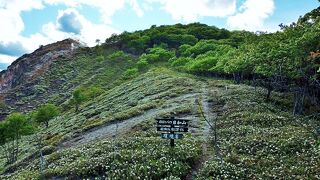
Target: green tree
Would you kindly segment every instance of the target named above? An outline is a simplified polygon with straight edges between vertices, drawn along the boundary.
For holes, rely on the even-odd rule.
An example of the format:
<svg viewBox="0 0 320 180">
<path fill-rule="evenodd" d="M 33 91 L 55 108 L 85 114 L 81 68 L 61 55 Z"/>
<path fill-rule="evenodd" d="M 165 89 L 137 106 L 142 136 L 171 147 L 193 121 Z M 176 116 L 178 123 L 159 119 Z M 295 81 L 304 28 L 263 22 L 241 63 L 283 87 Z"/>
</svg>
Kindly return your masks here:
<svg viewBox="0 0 320 180">
<path fill-rule="evenodd" d="M 19 148 L 20 144 L 19 140 L 20 142 L 21 137 L 25 135 L 29 135 L 33 133 L 35 129 L 31 121 L 24 114 L 18 113 L 11 113 L 5 120 L 5 121 L 0 123 L 0 135 L 1 139 L 0 143 L 3 147 L 3 151 L 5 152 L 5 156 L 7 160 L 7 163 L 11 164 L 17 161 L 20 150 Z"/>
<path fill-rule="evenodd" d="M 148 61 L 145 59 L 141 59 L 137 62 L 137 66 L 140 71 L 141 69 L 141 71 L 146 69 L 148 65 Z"/>
<path fill-rule="evenodd" d="M 210 69 L 208 69 L 212 72 L 221 74 L 226 73 L 231 73 L 229 72 L 225 69 L 228 64 L 226 63 L 228 63 L 236 56 L 237 52 L 237 50 L 233 48 L 230 48 L 226 53 L 222 54 L 221 55 L 218 60 L 218 61 L 215 66 L 214 66 Z"/>
<path fill-rule="evenodd" d="M 8 149 L 7 145 L 8 139 L 9 141 L 8 132 L 7 134 L 8 130 L 7 123 L 5 122 L 0 122 L 0 142 L 1 150 L 4 156 L 7 160 L 9 163 L 9 151 L 6 150 Z"/>
<path fill-rule="evenodd" d="M 172 51 L 167 50 L 160 47 L 156 47 L 148 49 L 148 54 L 153 54 L 157 56 L 157 60 L 156 58 L 155 61 L 167 61 L 171 58 L 175 56 L 175 53 Z"/>
<path fill-rule="evenodd" d="M 317 71 L 320 65 L 319 61 L 319 57 L 311 55 L 318 53 L 320 48 L 320 41 L 319 43 L 320 33 L 319 29 L 320 27 L 320 18 L 311 14 L 304 20 L 298 21 L 298 24 L 294 24 L 284 29 L 284 34 L 290 38 L 289 44 L 294 50 L 292 51 L 291 66 L 294 70 L 289 73 L 289 77 L 293 79 L 295 83 L 295 87 L 293 90 L 295 94 L 293 115 L 300 115 L 304 113 L 306 108 L 306 103 L 307 99 L 309 99 L 309 104 L 312 106 L 318 106 L 320 99 L 318 94 L 320 93 L 319 88 L 320 77 Z M 319 10 L 313 12 L 316 14 L 319 14 Z"/>
<path fill-rule="evenodd" d="M 260 41 L 256 45 L 255 49 L 257 50 L 252 54 L 254 61 L 251 61 L 255 64 L 254 67 L 254 73 L 262 77 L 262 81 L 259 83 L 267 89 L 266 100 L 270 100 L 272 91 L 279 89 L 285 88 L 287 85 L 285 81 L 285 77 L 288 77 L 289 72 L 295 71 L 295 69 L 292 69 L 291 59 L 294 48 L 287 43 L 284 38 L 282 33 L 278 32 L 273 34 L 267 34 L 260 37 Z"/>
<path fill-rule="evenodd" d="M 219 59 L 220 62 L 221 63 L 217 63 L 216 70 L 219 70 L 220 66 L 222 66 L 221 62 L 222 64 L 225 58 L 226 58 L 230 59 L 224 64 L 224 72 L 233 75 L 234 81 L 237 84 L 241 83 L 243 76 L 248 75 L 253 73 L 254 65 L 253 60 L 251 56 L 253 54 L 252 51 L 252 47 L 248 46 L 242 46 L 237 49 L 233 49 L 228 52 L 224 54 L 229 56 L 224 56 L 222 55 L 221 59 Z"/>
<path fill-rule="evenodd" d="M 191 53 L 189 49 L 193 46 L 187 44 L 183 44 L 185 45 L 181 45 L 178 49 L 177 52 L 177 56 L 180 57 L 180 56 L 185 57 L 190 57 L 191 55 Z"/>
<path fill-rule="evenodd" d="M 132 40 L 128 42 L 128 47 L 132 49 L 130 52 L 132 51 L 133 53 L 138 54 L 142 53 L 147 49 L 150 39 L 150 37 L 148 36 L 139 36 L 137 37 L 136 37 Z"/>
<path fill-rule="evenodd" d="M 145 65 L 144 61 L 146 61 L 148 63 L 163 62 L 169 61 L 172 57 L 175 57 L 175 53 L 172 51 L 170 51 L 160 47 L 156 47 L 148 49 L 148 53 L 146 54 L 142 54 L 139 59 L 140 62 L 144 65 Z"/>
<path fill-rule="evenodd" d="M 86 98 L 82 90 L 80 89 L 76 89 L 73 93 L 73 97 L 72 99 L 73 103 L 75 106 L 75 111 L 78 112 L 79 110 L 79 108 L 82 102 L 83 103 L 86 99 Z"/>
<path fill-rule="evenodd" d="M 187 70 L 191 72 L 198 73 L 202 73 L 209 72 L 209 69 L 216 65 L 217 62 L 219 57 L 217 56 L 217 52 L 215 51 L 208 51 L 207 53 L 198 55 L 193 61 L 189 61 L 186 65 Z"/>
<path fill-rule="evenodd" d="M 49 125 L 49 121 L 57 116 L 58 116 L 59 112 L 58 107 L 52 104 L 48 104 L 41 106 L 36 112 L 34 118 L 37 123 L 41 124 L 45 124 L 45 126 L 47 129 Z"/>
<path fill-rule="evenodd" d="M 180 50 L 184 50 L 184 51 L 180 53 L 184 56 L 188 55 L 193 57 L 197 57 L 199 55 L 204 54 L 209 51 L 215 51 L 218 45 L 217 41 L 213 40 L 202 40 L 195 44 L 195 45 L 188 48 L 188 46 L 182 46 L 181 45 Z"/>
<path fill-rule="evenodd" d="M 178 58 L 174 58 L 170 59 L 171 66 L 179 68 L 184 69 L 184 68 L 186 65 L 187 64 L 195 59 L 188 57 L 180 57 Z"/>
<path fill-rule="evenodd" d="M 139 70 L 136 68 L 129 68 L 131 69 L 127 69 L 123 74 L 123 78 L 126 79 L 131 79 L 135 77 L 139 74 Z"/>
</svg>

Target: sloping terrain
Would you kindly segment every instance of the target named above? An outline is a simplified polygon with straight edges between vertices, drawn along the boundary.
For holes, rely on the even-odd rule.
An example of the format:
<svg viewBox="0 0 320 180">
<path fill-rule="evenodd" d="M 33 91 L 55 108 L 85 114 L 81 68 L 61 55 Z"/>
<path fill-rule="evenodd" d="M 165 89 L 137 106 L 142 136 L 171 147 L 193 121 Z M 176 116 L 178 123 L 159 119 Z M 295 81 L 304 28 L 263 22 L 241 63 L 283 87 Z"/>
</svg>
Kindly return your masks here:
<svg viewBox="0 0 320 180">
<path fill-rule="evenodd" d="M 102 94 L 96 99 L 83 104 L 79 113 L 75 113 L 73 109 L 51 121 L 49 128 L 42 131 L 45 145 L 43 149 L 45 156 L 45 167 L 43 173 L 43 177 L 58 179 L 90 178 L 97 177 L 111 179 L 130 179 L 134 178 L 159 179 L 167 177 L 187 179 L 228 178 L 279 178 L 294 177 L 306 179 L 318 177 L 319 159 L 319 142 L 312 131 L 312 126 L 300 118 L 295 117 L 283 110 L 289 102 L 279 100 L 283 94 L 276 94 L 272 102 L 266 102 L 262 96 L 252 88 L 245 85 L 232 85 L 226 81 L 216 80 L 203 80 L 189 75 L 174 72 L 165 68 L 156 68 L 152 70 L 110 90 Z M 6 170 L 2 178 L 15 179 L 36 178 L 40 177 L 39 160 L 36 138 L 42 135 L 37 134 L 23 139 L 24 156 L 29 162 L 20 161 Z M 184 139 L 176 141 L 176 146 L 173 151 L 169 146 L 169 142 L 160 138 L 154 124 L 154 117 L 169 117 L 172 116 L 187 118 L 192 120 L 190 132 L 186 134 Z M 214 125 L 216 120 L 217 139 L 215 142 L 214 133 L 205 120 L 202 114 L 210 121 L 210 125 Z M 259 87 L 256 91 L 264 91 Z"/>
<path fill-rule="evenodd" d="M 124 71 L 134 63 L 134 57 L 127 55 L 119 57 L 112 54 L 113 51 L 98 52 L 93 48 L 78 48 L 82 45 L 71 45 L 77 42 L 68 39 L 63 41 L 48 45 L 38 49 L 32 54 L 23 56 L 16 61 L 5 71 L 1 72 L 0 84 L 3 89 L 0 94 L 0 120 L 4 119 L 10 112 L 18 111 L 19 112 L 26 112 L 34 110 L 41 104 L 48 103 L 61 104 L 71 97 L 74 89 L 80 86 L 88 88 L 92 85 L 101 87 L 104 91 L 122 82 L 116 81 L 121 78 Z"/>
<path fill-rule="evenodd" d="M 139 140 L 137 144 L 152 141 L 162 144 L 161 150 L 155 152 L 160 154 L 170 150 L 166 140 L 161 140 L 153 125 L 155 117 L 168 117 L 172 116 L 183 117 L 195 117 L 197 112 L 195 110 L 197 105 L 195 103 L 201 93 L 201 89 L 196 89 L 204 82 L 198 82 L 194 79 L 182 74 L 180 75 L 165 69 L 154 69 L 154 70 L 103 93 L 94 101 L 90 101 L 83 105 L 80 113 L 75 113 L 74 109 L 50 122 L 49 128 L 42 131 L 46 135 L 44 138 L 48 155 L 44 158 L 48 160 L 46 177 L 60 176 L 83 177 L 101 175 L 90 172 L 97 168 L 89 169 L 88 174 L 78 174 L 84 172 L 72 170 L 66 167 L 58 167 L 66 170 L 65 173 L 48 168 L 61 161 L 57 159 L 51 162 L 50 158 L 57 155 L 66 153 L 86 147 L 94 147 L 102 142 L 106 142 L 109 146 L 108 142 L 115 138 L 124 143 L 133 139 Z M 172 175 L 181 176 L 186 176 L 192 164 L 197 158 L 201 152 L 197 145 L 203 140 L 196 137 L 200 134 L 195 132 L 195 138 L 190 133 L 182 142 L 177 142 L 178 146 L 195 149 L 195 151 L 188 151 L 186 156 L 179 160 L 183 171 L 172 172 Z M 34 173 L 38 173 L 37 169 L 39 160 L 34 155 L 27 152 L 37 151 L 36 140 L 38 134 L 24 139 L 29 143 L 23 146 L 26 158 L 33 161 L 25 168 L 23 162 L 17 163 L 8 170 L 9 172 L 14 169 L 27 168 L 19 173 L 19 170 L 14 173 L 22 177 L 27 177 Z M 168 172 L 165 168 L 162 172 L 145 172 L 139 175 L 153 175 L 147 173 L 154 173 L 153 177 L 166 177 Z M 199 124 L 197 118 L 193 118 L 195 126 L 193 132 L 201 131 L 203 124 Z M 123 173 L 115 174 L 109 177 L 122 177 Z M 93 155 L 87 155 L 83 158 L 90 160 Z M 138 152 L 140 150 L 133 147 L 132 151 Z M 106 169 L 104 173 L 111 174 L 110 170 Z M 161 165 L 161 162 L 154 162 L 156 166 Z M 144 162 L 139 159 L 137 166 Z M 107 154 L 114 153 L 112 148 Z M 87 152 L 93 152 L 89 148 Z M 145 154 L 145 156 L 149 156 L 153 154 Z M 177 148 L 178 152 L 182 151 Z M 74 159 L 76 164 L 77 159 Z"/>
<path fill-rule="evenodd" d="M 265 102 L 264 98 L 261 94 L 264 90 L 259 88 L 255 90 L 253 87 L 242 85 L 231 85 L 223 81 L 212 80 L 209 87 L 216 90 L 210 95 L 214 102 L 219 102 L 224 104 L 223 113 L 216 118 L 217 126 L 217 143 L 223 160 L 213 160 L 207 161 L 200 173 L 200 179 L 216 178 L 221 179 L 319 179 L 320 155 L 320 143 L 319 138 L 314 130 L 315 123 L 319 122 L 319 118 L 309 119 L 293 116 L 290 111 L 285 110 L 290 106 L 290 98 L 287 94 L 276 93 L 270 102 Z M 286 100 L 283 100 L 283 96 L 286 96 Z"/>
<path fill-rule="evenodd" d="M 240 31 L 229 31 L 197 23 L 187 25 L 153 26 L 147 30 L 110 36 L 104 43 L 91 48 L 82 46 L 70 39 L 41 47 L 33 53 L 23 56 L 13 63 L 7 70 L 0 73 L 0 120 L 6 119 L 0 123 L 0 146 L 0 179 L 177 179 L 319 179 L 320 155 L 320 102 L 319 57 L 310 55 L 318 50 L 320 19 L 314 20 L 309 18 L 305 21 L 299 20 L 298 24 L 287 27 L 281 32 L 270 34 L 258 34 Z M 175 148 L 169 147 L 169 141 L 160 138 L 160 132 L 156 131 L 155 118 L 172 116 L 191 120 L 189 131 L 182 140 L 176 140 Z M 48 103 L 60 111 L 48 121 L 48 126 L 43 127 L 43 116 L 38 119 L 41 106 Z M 22 122 L 18 127 L 15 122 Z M 14 115 L 19 118 L 10 118 Z"/>
</svg>

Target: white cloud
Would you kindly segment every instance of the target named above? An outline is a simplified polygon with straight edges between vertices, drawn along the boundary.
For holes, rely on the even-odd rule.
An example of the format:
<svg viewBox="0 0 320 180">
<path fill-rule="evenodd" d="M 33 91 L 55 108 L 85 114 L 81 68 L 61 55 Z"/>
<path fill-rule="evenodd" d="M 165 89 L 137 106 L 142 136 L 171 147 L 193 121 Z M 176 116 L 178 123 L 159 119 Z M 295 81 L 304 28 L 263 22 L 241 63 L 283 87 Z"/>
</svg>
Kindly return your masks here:
<svg viewBox="0 0 320 180">
<path fill-rule="evenodd" d="M 10 63 L 17 57 L 5 55 L 3 53 L 11 54 L 22 53 L 20 49 L 24 49 L 26 53 L 30 53 L 39 47 L 39 45 L 43 45 L 67 38 L 71 37 L 80 39 L 90 45 L 94 45 L 95 40 L 98 39 L 104 40 L 109 34 L 119 32 L 105 24 L 111 23 L 111 16 L 117 11 L 124 7 L 125 3 L 129 3 L 140 17 L 144 14 L 136 0 L 119 0 L 115 1 L 109 0 L 49 0 L 0 0 L 0 15 L 1 19 L 0 24 L 0 47 L 15 47 L 12 45 L 21 45 L 19 52 L 14 49 L 7 49 L 1 53 L 0 51 L 0 62 Z M 41 9 L 49 4 L 64 4 L 67 6 L 79 8 L 84 5 L 92 6 L 98 9 L 102 17 L 103 24 L 94 24 L 90 22 L 82 16 L 74 9 L 76 19 L 77 18 L 81 18 L 78 23 L 85 27 L 79 28 L 79 34 L 75 35 L 71 33 L 63 32 L 67 30 L 61 28 L 61 23 L 54 22 L 50 22 L 44 25 L 41 32 L 27 36 L 22 36 L 21 34 L 25 27 L 24 23 L 21 17 L 21 12 L 36 9 Z M 68 9 L 64 11 L 60 11 L 57 19 L 61 17 L 63 13 L 67 13 Z M 77 28 L 77 24 L 73 24 L 71 28 Z"/>
<path fill-rule="evenodd" d="M 86 42 L 89 46 L 93 46 L 97 44 L 95 42 L 97 38 L 103 41 L 109 36 L 114 33 L 118 33 L 119 31 L 107 25 L 101 24 L 95 24 L 91 22 L 88 20 L 75 9 L 74 8 L 70 8 L 63 11 L 59 11 L 56 23 L 51 22 L 43 26 L 42 31 L 45 36 L 46 37 L 50 38 L 50 41 L 56 41 L 70 37 L 76 38 L 82 40 L 80 41 Z M 59 18 L 63 16 L 65 14 L 69 14 L 71 13 L 75 15 L 74 19 L 75 18 L 77 20 L 81 27 L 78 34 L 65 32 L 62 31 L 59 22 Z"/>
<path fill-rule="evenodd" d="M 0 30 L 0 37 L 1 41 L 6 42 L 18 40 L 19 36 L 19 34 L 23 31 L 24 27 L 24 24 L 19 14 L 19 12 L 14 12 L 9 9 L 0 9 L 1 25 L 2 28 Z"/>
<path fill-rule="evenodd" d="M 41 1 L 37 0 L 25 0 L 21 1 L 15 0 L 0 0 L 0 13 L 1 21 L 0 23 L 2 28 L 0 30 L 0 40 L 4 42 L 15 41 L 19 39 L 19 34 L 23 31 L 24 27 L 24 24 L 20 14 L 23 11 L 27 11 L 33 9 L 39 9 L 43 8 Z"/>
<path fill-rule="evenodd" d="M 0 54 L 0 63 L 4 63 L 8 64 L 12 62 L 16 59 L 17 59 L 17 57 L 4 55 Z"/>
<path fill-rule="evenodd" d="M 23 11 L 27 11 L 33 9 L 39 9 L 43 8 L 41 1 L 37 0 L 25 0 L 21 1 L 15 0 L 0 0 L 0 13 L 1 21 L 0 23 L 2 28 L 0 30 L 0 39 L 5 42 L 18 40 L 19 36 L 18 35 L 22 32 L 24 28 L 24 24 L 20 14 Z"/>
<path fill-rule="evenodd" d="M 137 0 L 128 0 L 128 2 L 136 13 L 138 17 L 142 17 L 144 14 L 143 10 L 142 9 L 138 3 Z"/>
<path fill-rule="evenodd" d="M 125 5 L 127 3 L 131 6 L 138 16 L 143 16 L 143 11 L 139 4 L 136 0 L 44 0 L 45 3 L 50 4 L 64 4 L 69 7 L 74 7 L 72 8 L 80 7 L 84 5 L 93 7 L 98 9 L 98 10 L 101 15 L 101 20 L 106 24 L 111 24 L 111 16 L 115 14 L 118 10 L 122 9 Z"/>
<path fill-rule="evenodd" d="M 146 11 L 152 11 L 153 9 L 152 5 L 150 3 L 144 2 L 143 1 L 142 5 L 141 5 L 143 10 Z"/>
<path fill-rule="evenodd" d="M 264 30 L 269 29 L 264 26 L 264 22 L 267 18 L 273 14 L 275 7 L 274 1 L 272 0 L 246 0 L 241 6 L 239 9 L 239 12 L 232 16 L 228 17 L 227 22 L 228 26 L 233 29 L 246 30 L 253 31 L 260 30 Z"/>
<path fill-rule="evenodd" d="M 78 18 L 80 17 L 78 12 L 71 9 L 71 10 L 62 11 L 62 13 L 60 10 L 59 15 L 57 20 L 58 26 L 59 24 L 59 29 L 64 32 L 74 33 L 75 34 L 79 34 L 82 28 L 83 28 L 81 23 L 79 19 Z"/>
<path fill-rule="evenodd" d="M 29 50 L 29 48 L 26 44 L 22 43 L 22 39 L 25 40 L 28 38 L 23 37 L 19 34 L 24 30 L 24 24 L 22 19 L 20 15 L 22 11 L 29 11 L 33 9 L 39 9 L 43 8 L 43 4 L 42 4 L 41 0 L 22 0 L 24 1 L 16 0 L 0 0 L 0 15 L 1 19 L 0 24 L 1 25 L 0 32 L 0 46 L 7 47 L 7 48 L 11 47 L 14 49 L 6 49 L 8 55 L 9 54 L 22 53 L 21 50 Z M 13 61 L 17 57 L 12 56 L 8 56 L 0 53 L 0 62 L 9 63 Z M 16 45 L 14 46 L 7 46 L 9 45 Z M 18 46 L 20 48 L 14 48 Z"/>
<path fill-rule="evenodd" d="M 44 7 L 41 0 L 22 0 L 24 1 L 18 0 L 0 0 L 0 9 L 8 9 L 19 12 L 24 11 L 26 11 L 34 9 L 40 9 Z"/>
<path fill-rule="evenodd" d="M 191 22 L 196 21 L 199 19 L 198 18 L 207 16 L 210 17 L 225 17 L 233 14 L 236 10 L 236 0 L 146 0 L 150 3 L 158 2 L 162 5 L 164 10 L 168 12 L 173 18 L 173 19 L 178 21 L 181 20 L 187 22 Z"/>
</svg>

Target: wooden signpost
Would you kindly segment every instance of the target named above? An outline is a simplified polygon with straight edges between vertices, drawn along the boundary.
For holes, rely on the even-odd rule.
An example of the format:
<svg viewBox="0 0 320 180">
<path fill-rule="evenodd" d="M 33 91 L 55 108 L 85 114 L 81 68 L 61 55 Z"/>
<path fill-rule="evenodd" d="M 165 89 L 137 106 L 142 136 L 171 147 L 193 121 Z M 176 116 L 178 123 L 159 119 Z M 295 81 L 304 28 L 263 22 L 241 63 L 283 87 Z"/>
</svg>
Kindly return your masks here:
<svg viewBox="0 0 320 180">
<path fill-rule="evenodd" d="M 170 139 L 170 146 L 173 147 L 174 147 L 174 140 L 177 139 L 181 139 L 183 138 L 183 134 L 176 134 L 176 132 L 180 132 L 178 133 L 184 132 L 188 132 L 188 124 L 190 120 L 182 119 L 176 119 L 173 117 L 169 118 L 157 118 L 155 119 L 157 124 L 157 131 L 163 132 L 165 132 L 161 134 L 161 138 L 166 139 Z"/>
</svg>

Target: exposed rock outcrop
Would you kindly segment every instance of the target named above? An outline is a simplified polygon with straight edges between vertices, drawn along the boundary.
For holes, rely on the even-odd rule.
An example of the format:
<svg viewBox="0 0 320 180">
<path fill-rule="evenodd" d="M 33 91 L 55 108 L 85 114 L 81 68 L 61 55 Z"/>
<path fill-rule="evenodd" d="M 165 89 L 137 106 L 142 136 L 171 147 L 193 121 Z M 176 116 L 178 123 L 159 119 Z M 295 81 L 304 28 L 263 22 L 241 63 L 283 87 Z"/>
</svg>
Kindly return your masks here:
<svg viewBox="0 0 320 180">
<path fill-rule="evenodd" d="M 26 54 L 19 58 L 10 65 L 7 70 L 0 72 L 0 93 L 4 93 L 12 89 L 27 83 L 29 83 L 35 79 L 36 77 L 40 76 L 47 71 L 49 67 L 52 62 L 63 58 L 64 57 L 70 56 L 79 48 L 84 46 L 79 42 L 75 40 L 71 39 L 65 39 L 65 40 L 44 46 L 39 46 L 41 47 L 30 54 Z"/>
<path fill-rule="evenodd" d="M 84 47 L 84 45 L 77 41 L 72 39 L 64 39 L 66 40 L 59 41 L 55 43 L 40 47 L 31 54 L 26 54 L 19 58 L 15 61 L 5 70 L 0 72 L 0 121 L 4 119 L 10 112 L 15 111 L 21 112 L 33 110 L 36 106 L 42 103 L 44 98 L 41 92 L 37 92 L 36 86 L 41 78 L 45 73 L 50 71 L 50 68 L 54 61 L 60 61 L 65 59 L 69 59 L 76 53 L 79 48 Z M 21 100 L 30 96 L 35 96 L 33 101 L 25 100 Z"/>
</svg>

